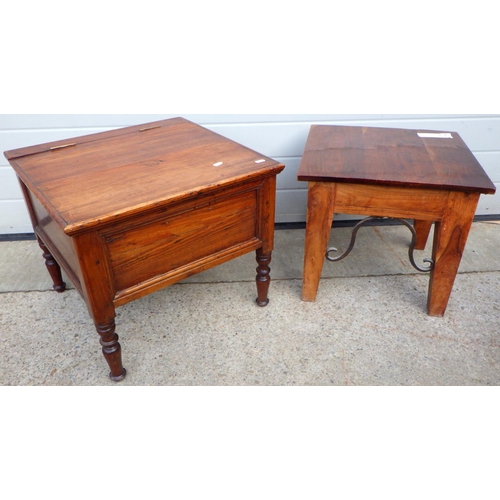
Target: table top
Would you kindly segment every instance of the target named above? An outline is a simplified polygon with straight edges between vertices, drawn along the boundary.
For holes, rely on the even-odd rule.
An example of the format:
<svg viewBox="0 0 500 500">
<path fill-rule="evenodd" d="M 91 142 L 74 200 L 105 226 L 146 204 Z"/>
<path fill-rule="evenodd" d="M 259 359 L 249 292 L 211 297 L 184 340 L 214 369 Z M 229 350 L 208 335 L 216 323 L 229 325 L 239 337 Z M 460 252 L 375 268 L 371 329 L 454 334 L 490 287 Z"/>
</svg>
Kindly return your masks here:
<svg viewBox="0 0 500 500">
<path fill-rule="evenodd" d="M 298 172 L 298 179 L 302 181 L 341 182 L 433 188 L 490 194 L 494 193 L 496 188 L 458 133 L 450 132 L 369 127 L 317 125 L 312 125 Z"/>
<path fill-rule="evenodd" d="M 285 167 L 280 163 L 183 118 L 175 118 L 5 152 L 6 157 L 21 179 L 68 235 L 82 229 L 148 211 L 154 208 L 214 191 L 240 182 L 278 173 Z"/>
</svg>

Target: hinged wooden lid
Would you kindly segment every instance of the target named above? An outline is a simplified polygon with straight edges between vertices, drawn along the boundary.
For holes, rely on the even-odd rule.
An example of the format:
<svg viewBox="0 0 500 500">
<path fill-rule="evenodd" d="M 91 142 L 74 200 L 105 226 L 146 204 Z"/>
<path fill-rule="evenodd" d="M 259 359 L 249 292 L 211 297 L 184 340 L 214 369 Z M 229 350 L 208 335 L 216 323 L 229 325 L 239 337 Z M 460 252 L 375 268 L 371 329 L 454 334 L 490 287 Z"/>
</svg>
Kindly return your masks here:
<svg viewBox="0 0 500 500">
<path fill-rule="evenodd" d="M 153 209 L 244 181 L 279 173 L 285 167 L 277 162 L 209 130 L 182 118 L 176 118 L 156 122 L 9 151 L 5 155 L 21 179 L 68 235 L 74 234 L 92 227 Z"/>
</svg>

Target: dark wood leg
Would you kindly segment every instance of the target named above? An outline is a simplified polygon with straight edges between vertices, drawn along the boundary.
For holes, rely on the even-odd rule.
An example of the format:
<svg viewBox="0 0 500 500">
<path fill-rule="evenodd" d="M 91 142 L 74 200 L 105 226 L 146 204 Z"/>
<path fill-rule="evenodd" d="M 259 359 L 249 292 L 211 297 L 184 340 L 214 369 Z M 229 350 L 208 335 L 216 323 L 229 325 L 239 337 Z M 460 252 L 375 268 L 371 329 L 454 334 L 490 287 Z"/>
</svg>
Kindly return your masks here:
<svg viewBox="0 0 500 500">
<path fill-rule="evenodd" d="M 270 276 L 270 269 L 269 265 L 271 261 L 271 256 L 272 252 L 263 253 L 262 249 L 258 249 L 256 253 L 256 259 L 258 264 L 256 280 L 258 296 L 256 300 L 257 304 L 261 307 L 267 306 L 269 302 L 268 296 L 268 292 L 271 279 Z"/>
<path fill-rule="evenodd" d="M 414 220 L 414 228 L 416 232 L 417 238 L 415 249 L 418 250 L 424 250 L 426 246 L 427 242 L 433 222 L 425 220 Z"/>
<path fill-rule="evenodd" d="M 53 283 L 53 288 L 59 293 L 63 293 L 66 289 L 66 284 L 62 278 L 61 268 L 52 255 L 44 243 L 41 239 L 37 237 L 38 243 L 43 252 L 43 256 L 45 260 L 46 267 L 52 279 Z"/>
<path fill-rule="evenodd" d="M 121 347 L 118 341 L 119 337 L 115 332 L 115 322 L 113 318 L 108 324 L 96 324 L 96 329 L 100 336 L 100 342 L 103 354 L 110 368 L 110 377 L 113 381 L 118 382 L 124 379 L 126 375 L 126 369 L 123 368 L 121 354 Z"/>
</svg>

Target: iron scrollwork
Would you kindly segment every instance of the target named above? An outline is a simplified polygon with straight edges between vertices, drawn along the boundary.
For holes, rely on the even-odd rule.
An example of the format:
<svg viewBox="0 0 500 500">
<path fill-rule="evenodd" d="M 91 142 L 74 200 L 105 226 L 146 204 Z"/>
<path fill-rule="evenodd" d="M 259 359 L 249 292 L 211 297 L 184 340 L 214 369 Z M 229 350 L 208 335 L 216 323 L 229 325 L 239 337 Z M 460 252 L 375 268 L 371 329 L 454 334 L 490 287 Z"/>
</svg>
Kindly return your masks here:
<svg viewBox="0 0 500 500">
<path fill-rule="evenodd" d="M 338 249 L 334 247 L 329 248 L 326 253 L 326 259 L 332 262 L 337 262 L 342 260 L 349 255 L 353 248 L 354 247 L 358 230 L 363 226 L 375 220 L 391 220 L 405 225 L 412 233 L 412 240 L 409 249 L 409 259 L 412 265 L 417 271 L 425 273 L 432 271 L 434 268 L 434 262 L 432 259 L 428 258 L 423 259 L 423 262 L 429 264 L 428 267 L 421 267 L 416 264 L 414 257 L 414 253 L 417 237 L 414 227 L 405 219 L 400 219 L 381 217 L 369 217 L 362 220 L 354 226 L 349 246 L 339 257 L 333 257 L 329 254 L 333 252 L 338 252 Z"/>
</svg>

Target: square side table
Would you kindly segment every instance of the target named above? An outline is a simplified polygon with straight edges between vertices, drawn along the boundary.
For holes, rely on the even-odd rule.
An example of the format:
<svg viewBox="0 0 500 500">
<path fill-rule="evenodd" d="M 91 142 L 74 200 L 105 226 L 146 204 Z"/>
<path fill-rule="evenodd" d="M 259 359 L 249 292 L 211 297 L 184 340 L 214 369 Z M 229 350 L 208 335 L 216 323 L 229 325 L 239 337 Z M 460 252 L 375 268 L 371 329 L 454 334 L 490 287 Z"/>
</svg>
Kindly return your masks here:
<svg viewBox="0 0 500 500">
<path fill-rule="evenodd" d="M 457 132 L 445 132 L 367 127 L 335 126 L 316 125 L 311 128 L 298 172 L 298 179 L 308 182 L 308 198 L 302 296 L 303 301 L 312 301 L 316 299 L 334 213 L 340 213 L 414 220 L 413 226 L 414 240 L 411 249 L 424 249 L 433 221 L 435 228 L 428 299 L 428 314 L 432 316 L 444 316 L 480 195 L 495 193 L 495 187 Z"/>
<path fill-rule="evenodd" d="M 36 235 L 56 290 L 61 293 L 66 288 L 60 272 L 62 267 L 84 299 L 99 334 L 104 356 L 110 367 L 110 377 L 117 382 L 127 375 L 122 365 L 121 349 L 115 329 L 115 311 L 117 307 L 248 252 L 257 251 L 257 305 L 267 306 L 270 277 L 270 264 L 274 238 L 276 177 L 284 165 L 180 117 L 137 126 L 9 151 L 5 155 L 18 176 Z"/>
</svg>

